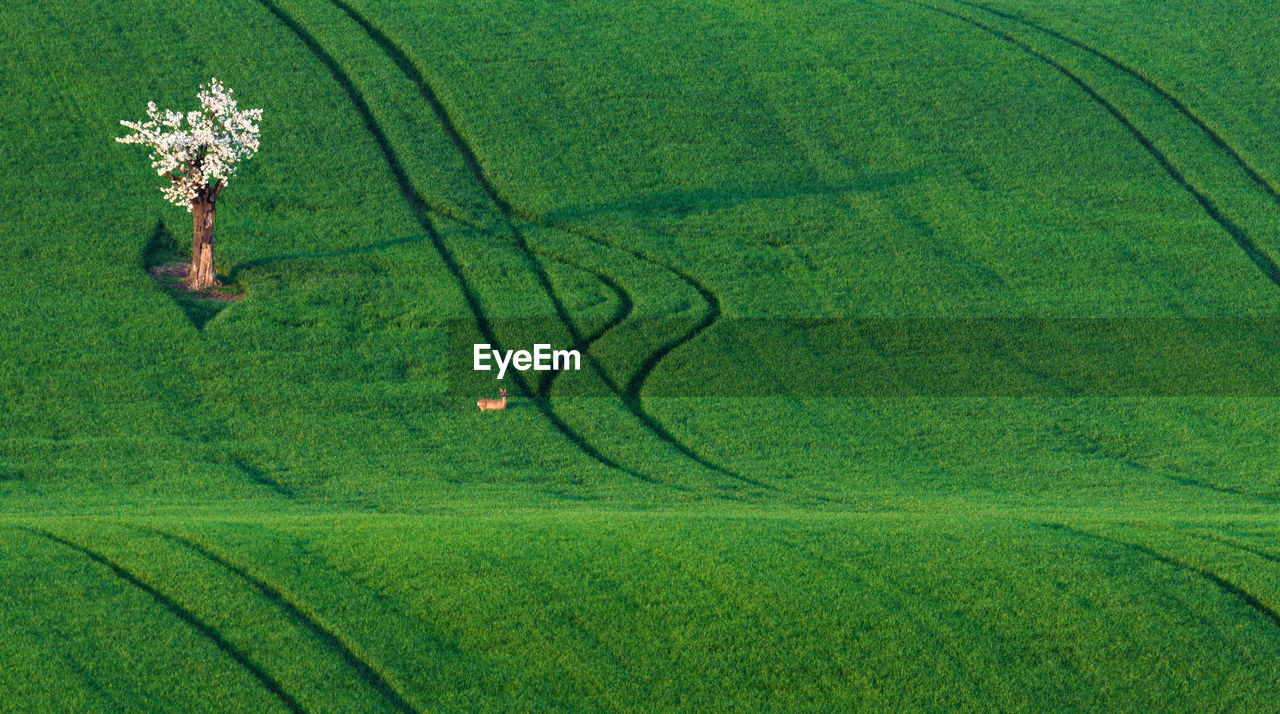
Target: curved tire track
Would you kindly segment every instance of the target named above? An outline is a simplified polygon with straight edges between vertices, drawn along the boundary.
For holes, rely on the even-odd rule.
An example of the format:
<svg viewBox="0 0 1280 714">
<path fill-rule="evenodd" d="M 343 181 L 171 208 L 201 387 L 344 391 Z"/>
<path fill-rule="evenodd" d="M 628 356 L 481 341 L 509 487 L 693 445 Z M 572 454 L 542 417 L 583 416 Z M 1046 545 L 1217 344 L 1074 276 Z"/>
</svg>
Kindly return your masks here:
<svg viewBox="0 0 1280 714">
<path fill-rule="evenodd" d="M 1223 537 L 1216 534 L 1208 533 L 1200 533 L 1196 535 L 1204 540 L 1218 543 L 1242 552 L 1246 552 L 1272 563 L 1280 564 L 1280 555 L 1275 554 L 1254 546 L 1245 544 L 1236 540 Z"/>
<path fill-rule="evenodd" d="M 660 421 L 645 410 L 641 400 L 642 385 L 661 360 L 708 329 L 721 317 L 720 301 L 711 290 L 691 275 L 673 265 L 652 257 L 634 248 L 576 229 L 552 223 L 515 208 L 518 217 L 535 225 L 576 236 L 601 246 L 624 252 L 636 259 L 653 265 L 671 274 L 691 288 L 700 296 L 707 308 L 702 319 L 688 331 L 662 346 L 643 361 L 625 385 L 618 385 L 602 368 L 597 369 L 608 386 L 621 398 L 629 411 L 653 433 L 687 458 L 706 468 L 738 481 L 767 490 L 778 490 L 775 485 L 742 475 L 707 459 L 696 452 L 670 433 Z M 619 319 L 589 338 L 587 345 L 592 344 L 623 321 Z M 833 499 L 815 494 L 808 494 L 820 500 L 828 501 Z M 597 274 L 601 280 L 605 281 L 603 274 Z M 548 391 L 552 380 L 548 380 Z"/>
<path fill-rule="evenodd" d="M 1272 284 L 1280 287 L 1280 265 L 1260 249 L 1242 228 L 1229 219 L 1209 197 L 1194 186 L 1132 121 L 1081 77 L 1051 57 L 1037 50 L 1024 40 L 961 14 L 915 0 L 898 0 L 963 22 L 1013 45 L 1067 77 L 1122 125 L 1174 180 L 1198 202 L 1206 214 L 1225 230 L 1255 265 Z M 1067 43 L 1100 58 L 1119 70 L 1137 79 L 1151 91 L 1167 101 L 1189 120 L 1246 172 L 1249 178 L 1280 204 L 1280 194 L 1219 135 L 1200 119 L 1182 102 L 1136 70 L 1108 55 L 1063 34 L 968 0 L 955 0 L 961 4 L 1011 20 L 1058 38 Z M 1275 502 L 1277 498 L 1267 495 L 1160 472 L 1161 476 L 1181 485 L 1206 489 L 1221 493 Z"/>
<path fill-rule="evenodd" d="M 590 242 L 624 252 L 639 260 L 656 266 L 673 275 L 697 292 L 708 308 L 702 319 L 688 331 L 661 347 L 642 363 L 622 390 L 622 396 L 629 409 L 652 430 L 661 436 L 665 434 L 664 440 L 704 467 L 739 481 L 768 490 L 778 490 L 776 485 L 744 476 L 708 460 L 689 449 L 667 432 L 660 422 L 643 408 L 640 398 L 644 382 L 662 359 L 678 348 L 690 342 L 712 326 L 722 316 L 719 300 L 711 290 L 691 275 L 677 267 L 632 247 L 611 241 L 584 231 L 546 221 L 530 214 L 519 213 L 520 217 L 534 224 L 580 237 Z M 822 501 L 838 500 L 815 494 L 807 494 Z"/>
<path fill-rule="evenodd" d="M 671 265 L 661 262 L 635 250 L 574 229 L 545 222 L 532 216 L 520 215 L 522 219 L 539 226 L 577 236 L 595 244 L 622 251 L 640 260 L 657 266 L 670 273 L 695 290 L 708 308 L 701 320 L 688 331 L 662 346 L 643 361 L 625 385 L 620 385 L 602 369 L 598 370 L 610 389 L 620 396 L 628 408 L 648 429 L 683 455 L 704 467 L 735 479 L 766 489 L 775 489 L 773 485 L 742 476 L 704 458 L 667 431 L 661 423 L 644 409 L 641 400 L 641 393 L 644 382 L 662 359 L 709 328 L 719 319 L 721 312 L 719 301 L 712 291 L 687 273 Z M 624 320 L 627 314 L 622 314 L 619 319 L 612 321 L 596 334 L 587 338 L 587 345 L 592 344 Z M 607 284 L 613 281 L 602 274 L 595 273 L 597 277 Z M 545 388 L 550 389 L 552 380 L 548 380 Z M 628 298 L 628 313 L 632 307 Z"/>
<path fill-rule="evenodd" d="M 1252 180 L 1280 206 L 1280 191 L 1257 170 L 1222 136 L 1191 110 L 1189 106 L 1142 72 L 1107 53 L 1073 37 L 1021 16 L 969 0 L 954 0 L 959 3 L 1020 24 L 1061 40 L 1102 60 L 1118 70 L 1136 79 L 1154 93 L 1164 99 L 1180 113 L 1190 121 L 1243 170 Z"/>
<path fill-rule="evenodd" d="M 1059 435 L 1073 442 L 1079 442 L 1087 447 L 1087 451 L 1079 452 L 1095 455 L 1110 461 L 1122 464 L 1143 473 L 1161 478 L 1184 487 L 1201 489 L 1224 496 L 1243 497 L 1274 504 L 1280 502 L 1280 498 L 1272 495 L 1220 484 L 1170 472 L 1112 448 L 1106 441 L 1066 424 L 1057 424 L 1055 430 Z"/>
<path fill-rule="evenodd" d="M 1225 593 L 1241 601 L 1273 625 L 1280 627 L 1280 614 L 1244 589 L 1210 570 L 1178 560 L 1146 546 L 1078 529 L 1059 523 L 1040 523 L 1041 526 L 1070 533 L 1080 537 L 1104 542 L 1131 550 L 1166 565 L 1195 575 L 1209 582 Z"/>
<path fill-rule="evenodd" d="M 712 291 L 690 274 L 670 264 L 652 257 L 631 247 L 609 241 L 589 233 L 548 222 L 530 214 L 517 212 L 520 218 L 538 226 L 577 236 L 595 244 L 621 251 L 641 261 L 654 265 L 671 274 L 690 287 L 700 296 L 707 308 L 702 319 L 688 331 L 662 346 L 643 361 L 625 385 L 619 385 L 600 369 L 601 374 L 613 391 L 621 397 L 628 410 L 652 432 L 686 457 L 706 468 L 741 482 L 769 490 L 777 490 L 775 485 L 747 477 L 728 469 L 701 456 L 669 432 L 658 419 L 644 409 L 641 399 L 643 384 L 661 360 L 711 327 L 722 316 L 719 300 Z M 605 335 L 606 330 L 597 335 L 596 339 Z"/>
<path fill-rule="evenodd" d="M 472 148 L 461 135 L 446 108 L 404 51 L 399 46 L 355 8 L 343 0 L 330 0 L 330 3 L 347 15 L 393 63 L 403 76 L 413 84 L 432 111 L 451 144 L 466 166 L 473 179 L 497 209 L 507 230 L 524 257 L 551 303 L 558 318 L 568 331 L 575 346 L 584 346 L 587 342 L 560 297 L 555 291 L 545 268 L 514 219 L 515 215 L 512 206 L 497 191 L 489 180 Z M 615 281 L 610 281 L 609 286 L 617 292 L 625 290 Z M 583 269 L 563 258 L 556 258 L 566 264 Z M 553 373 L 544 383 L 553 381 L 557 373 Z M 634 301 L 628 294 L 625 301 L 629 304 Z M 600 278 L 601 274 L 595 271 L 588 271 Z M 604 375 L 598 364 L 594 367 Z"/>
<path fill-rule="evenodd" d="M 692 450 L 668 432 L 660 422 L 643 408 L 641 394 L 644 382 L 664 357 L 694 339 L 712 326 L 722 316 L 719 300 L 713 292 L 690 274 L 669 263 L 653 257 L 635 248 L 611 241 L 581 230 L 549 222 L 531 214 L 520 212 L 518 216 L 533 224 L 579 237 L 592 243 L 624 252 L 636 259 L 654 265 L 671 274 L 690 287 L 699 295 L 707 307 L 702 319 L 688 331 L 662 346 L 643 361 L 620 391 L 614 384 L 614 391 L 619 393 L 630 411 L 661 439 L 704 467 L 736 480 L 768 490 L 778 490 L 775 485 L 744 476 L 706 459 Z"/>
<path fill-rule="evenodd" d="M 589 335 L 583 335 L 572 347 L 582 352 L 605 383 L 611 390 L 617 392 L 617 387 L 599 362 L 590 352 L 590 348 L 607 333 L 627 319 L 634 310 L 634 301 L 629 292 L 614 279 L 605 273 L 588 267 L 535 246 L 532 251 L 543 253 L 552 259 L 591 275 L 613 293 L 617 306 L 606 323 Z M 555 371 L 539 385 L 542 396 L 548 398 L 555 380 L 562 372 Z"/>
<path fill-rule="evenodd" d="M 382 154 L 404 198 L 461 290 L 483 337 L 497 349 L 502 349 L 501 342 L 497 337 L 476 293 L 430 218 L 431 207 L 416 190 L 363 96 L 335 59 L 290 15 L 273 0 L 256 0 L 299 39 L 330 73 L 353 105 Z M 587 456 L 605 466 L 649 483 L 662 484 L 656 479 L 621 464 L 603 454 L 561 419 L 551 406 L 519 372 L 511 376 L 518 388 L 532 397 L 533 404 L 557 431 Z"/>
<path fill-rule="evenodd" d="M 255 589 L 266 599 L 285 611 L 294 621 L 317 637 L 327 649 L 336 654 L 363 680 L 376 691 L 397 711 L 413 714 L 417 711 L 391 683 L 375 668 L 347 646 L 339 636 L 317 619 L 309 615 L 291 598 L 270 584 L 254 576 L 245 569 L 203 546 L 187 538 L 155 528 L 125 524 L 128 528 L 155 535 L 189 550 L 229 572 Z"/>
<path fill-rule="evenodd" d="M 1249 498 L 1273 504 L 1280 502 L 1280 498 L 1268 494 L 1251 491 L 1230 486 L 1217 484 L 1197 479 L 1160 472 L 1159 475 L 1175 483 L 1185 486 L 1204 489 L 1223 494 Z"/>
<path fill-rule="evenodd" d="M 661 267 L 695 289 L 709 307 L 704 319 L 688 333 L 661 348 L 643 363 L 624 388 L 620 389 L 590 354 L 590 346 L 618 323 L 613 324 L 590 339 L 583 338 L 552 288 L 542 267 L 533 259 L 539 279 L 555 306 L 557 313 L 607 384 L 622 398 L 625 405 L 650 431 L 688 458 L 708 469 L 761 488 L 776 489 L 773 485 L 737 474 L 700 456 L 668 431 L 657 419 L 643 409 L 639 395 L 644 382 L 660 360 L 695 337 L 720 318 L 719 301 L 707 287 L 683 271 L 627 248 L 546 222 L 515 207 L 493 186 L 474 151 L 460 133 L 447 109 L 405 51 L 345 0 L 329 0 L 364 31 L 415 87 L 436 116 L 441 126 L 478 184 L 498 209 L 521 249 L 531 256 L 533 252 L 516 225 L 517 218 L 548 229 L 573 234 L 599 244 L 619 249 L 645 262 Z M 557 374 L 544 382 L 544 400 Z M 620 293 L 624 290 L 614 280 L 610 286 Z"/>
<path fill-rule="evenodd" d="M 1199 203 L 1205 213 L 1226 232 L 1269 281 L 1280 288 L 1280 267 L 1270 256 L 1263 252 L 1246 232 L 1223 213 L 1214 201 L 1194 186 L 1159 148 L 1118 108 L 1106 99 L 1088 82 L 1055 59 L 1037 50 L 1025 40 L 961 14 L 917 0 L 897 0 L 902 3 L 913 6 L 957 20 L 1010 44 L 1057 71 L 1079 87 L 1092 100 L 1119 122 L 1157 162 L 1166 173 Z"/>
<path fill-rule="evenodd" d="M 109 569 L 116 577 L 144 593 L 227 655 L 256 679 L 290 711 L 301 714 L 306 711 L 269 675 L 245 655 L 241 650 L 221 636 L 218 632 L 193 613 L 140 579 L 133 573 L 102 554 L 50 532 L 36 528 L 17 526 L 23 530 L 61 545 L 85 556 L 92 561 Z"/>
</svg>

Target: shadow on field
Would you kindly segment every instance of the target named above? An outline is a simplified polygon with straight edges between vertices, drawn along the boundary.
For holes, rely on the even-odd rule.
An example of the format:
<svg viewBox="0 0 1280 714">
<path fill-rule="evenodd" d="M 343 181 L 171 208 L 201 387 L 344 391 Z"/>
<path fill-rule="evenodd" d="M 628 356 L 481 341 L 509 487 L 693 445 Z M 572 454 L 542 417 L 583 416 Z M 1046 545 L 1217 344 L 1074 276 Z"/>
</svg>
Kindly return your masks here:
<svg viewBox="0 0 1280 714">
<path fill-rule="evenodd" d="M 143 250 L 143 265 L 146 272 L 171 298 L 197 330 L 203 330 L 206 324 L 229 305 L 244 297 L 243 289 L 235 283 L 235 275 L 223 276 L 226 280 L 225 285 L 198 291 L 189 290 L 186 283 L 187 267 L 190 261 L 190 253 L 168 228 L 162 219 L 158 221 Z"/>
<path fill-rule="evenodd" d="M 624 214 L 642 217 L 682 218 L 695 213 L 730 208 L 758 201 L 779 200 L 809 197 L 836 196 L 849 193 L 876 192 L 913 183 L 925 174 L 920 169 L 871 175 L 852 182 L 838 185 L 822 184 L 764 189 L 741 187 L 711 188 L 686 192 L 656 192 L 635 198 L 585 206 L 564 208 L 548 212 L 546 220 L 564 222 L 615 214 Z"/>
<path fill-rule="evenodd" d="M 268 256 L 252 259 L 238 264 L 232 268 L 228 275 L 229 279 L 236 280 L 244 272 L 258 267 L 296 260 L 339 258 L 375 252 L 394 247 L 422 242 L 428 238 L 425 234 L 416 234 L 411 236 L 384 241 L 368 245 L 358 246 L 332 251 L 311 252 L 305 251 Z"/>
<path fill-rule="evenodd" d="M 230 281 L 238 281 L 242 274 L 255 268 L 297 260 L 332 259 L 372 253 L 405 245 L 417 244 L 430 240 L 430 235 L 423 233 L 331 251 L 300 251 L 256 258 L 239 263 L 228 272 L 226 277 Z M 470 228 L 439 233 L 442 238 L 449 238 L 474 235 L 477 229 Z"/>
</svg>

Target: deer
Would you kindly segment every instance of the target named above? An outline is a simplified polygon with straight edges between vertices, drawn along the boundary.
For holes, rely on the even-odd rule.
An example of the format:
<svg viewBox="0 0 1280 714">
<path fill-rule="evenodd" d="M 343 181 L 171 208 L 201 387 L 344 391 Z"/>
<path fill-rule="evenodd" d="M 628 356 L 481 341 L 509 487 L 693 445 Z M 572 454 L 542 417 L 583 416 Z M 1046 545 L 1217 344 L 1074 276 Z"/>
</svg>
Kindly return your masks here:
<svg viewBox="0 0 1280 714">
<path fill-rule="evenodd" d="M 481 411 L 492 410 L 505 410 L 507 401 L 507 390 L 504 388 L 500 388 L 500 399 L 482 399 L 478 400 L 477 405 Z"/>
</svg>

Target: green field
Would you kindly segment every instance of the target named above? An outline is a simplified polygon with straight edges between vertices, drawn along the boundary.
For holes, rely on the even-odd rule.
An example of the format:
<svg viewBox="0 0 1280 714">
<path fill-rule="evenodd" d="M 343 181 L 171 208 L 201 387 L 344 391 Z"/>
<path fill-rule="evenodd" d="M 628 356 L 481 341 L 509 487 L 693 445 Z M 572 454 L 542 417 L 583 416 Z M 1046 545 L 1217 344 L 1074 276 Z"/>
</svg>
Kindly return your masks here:
<svg viewBox="0 0 1280 714">
<path fill-rule="evenodd" d="M 470 0 L 10 0 L 0 5 L 0 545 L 0 711 L 1280 711 L 1280 392 L 1265 387 L 1280 295 L 1280 22 L 1274 3 L 1103 0 Z M 218 271 L 244 299 L 214 306 L 174 296 L 148 274 L 161 255 L 181 255 L 191 217 L 161 201 L 141 151 L 112 142 L 149 101 L 182 108 L 212 75 L 264 112 L 261 149 L 219 201 Z M 1179 356 L 1121 334 L 1080 360 L 1059 354 L 1033 367 L 1023 324 L 1130 325 L 1212 321 L 1219 342 L 1186 350 L 1193 375 L 1216 376 L 1213 388 L 1162 389 L 1158 374 Z M 534 340 L 584 348 L 582 372 L 508 377 L 510 409 L 478 413 L 498 384 L 458 373 L 459 345 L 529 346 Z M 879 325 L 967 325 L 976 319 L 1018 354 L 912 362 L 868 332 Z M 879 365 L 877 389 L 856 389 L 869 372 L 830 382 L 817 362 L 855 354 Z M 1113 393 L 1089 380 L 1142 363 L 1152 379 Z M 1219 352 L 1218 345 L 1253 345 L 1259 360 Z"/>
</svg>

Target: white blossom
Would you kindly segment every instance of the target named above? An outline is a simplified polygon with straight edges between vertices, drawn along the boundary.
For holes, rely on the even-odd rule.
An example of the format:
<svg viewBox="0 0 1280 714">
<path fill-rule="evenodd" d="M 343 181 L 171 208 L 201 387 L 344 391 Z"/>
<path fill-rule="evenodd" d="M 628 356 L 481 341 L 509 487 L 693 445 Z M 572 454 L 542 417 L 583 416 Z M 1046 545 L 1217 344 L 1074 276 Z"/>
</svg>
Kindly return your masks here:
<svg viewBox="0 0 1280 714">
<path fill-rule="evenodd" d="M 152 101 L 146 106 L 149 120 L 141 122 L 121 121 L 133 134 L 115 139 L 121 143 L 146 145 L 152 149 L 152 165 L 159 175 L 168 177 L 171 183 L 161 189 L 168 201 L 192 211 L 191 203 L 204 191 L 220 192 L 235 172 L 239 162 L 255 154 L 259 146 L 259 123 L 262 109 L 239 110 L 230 90 L 215 78 L 207 85 L 202 85 L 198 96 L 202 108 L 184 114 L 166 109 L 162 113 Z"/>
</svg>

